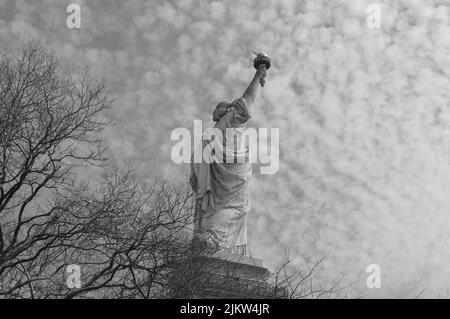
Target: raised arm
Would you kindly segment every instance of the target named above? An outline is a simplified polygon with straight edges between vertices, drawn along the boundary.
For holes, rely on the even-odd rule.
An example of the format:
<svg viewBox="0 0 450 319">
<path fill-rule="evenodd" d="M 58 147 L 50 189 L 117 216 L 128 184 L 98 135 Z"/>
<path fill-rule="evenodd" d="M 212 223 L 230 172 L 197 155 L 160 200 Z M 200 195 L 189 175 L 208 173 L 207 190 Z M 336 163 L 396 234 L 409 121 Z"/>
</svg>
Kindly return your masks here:
<svg viewBox="0 0 450 319">
<path fill-rule="evenodd" d="M 265 83 L 266 71 L 266 67 L 263 63 L 258 69 L 255 74 L 250 84 L 244 93 L 243 96 L 245 99 L 248 105 L 252 104 L 255 100 L 258 89 L 258 86 L 264 87 Z"/>
</svg>

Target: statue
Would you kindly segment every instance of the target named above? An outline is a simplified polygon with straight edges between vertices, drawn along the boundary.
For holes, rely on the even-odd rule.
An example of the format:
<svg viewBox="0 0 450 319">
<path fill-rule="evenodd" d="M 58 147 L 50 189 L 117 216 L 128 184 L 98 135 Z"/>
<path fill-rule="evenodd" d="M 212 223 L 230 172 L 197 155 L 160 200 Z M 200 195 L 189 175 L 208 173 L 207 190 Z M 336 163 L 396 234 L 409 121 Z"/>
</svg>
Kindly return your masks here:
<svg viewBox="0 0 450 319">
<path fill-rule="evenodd" d="M 247 123 L 250 118 L 249 107 L 255 100 L 259 85 L 264 88 L 265 83 L 266 71 L 270 68 L 271 64 L 269 57 L 263 53 L 255 53 L 254 66 L 257 71 L 243 95 L 231 102 L 219 102 L 213 112 L 214 129 L 220 131 L 223 138 L 220 144 L 222 152 L 216 152 L 214 162 L 204 163 L 195 163 L 191 160 L 191 172 L 190 183 L 196 195 L 195 211 L 194 242 L 201 243 L 218 251 L 242 255 L 247 255 L 247 214 L 250 210 L 249 182 L 252 172 L 252 166 L 248 159 L 248 149 L 244 135 Z M 202 151 L 211 142 L 204 134 L 202 140 Z M 238 138 L 231 143 L 227 143 L 230 130 L 233 136 Z"/>
</svg>

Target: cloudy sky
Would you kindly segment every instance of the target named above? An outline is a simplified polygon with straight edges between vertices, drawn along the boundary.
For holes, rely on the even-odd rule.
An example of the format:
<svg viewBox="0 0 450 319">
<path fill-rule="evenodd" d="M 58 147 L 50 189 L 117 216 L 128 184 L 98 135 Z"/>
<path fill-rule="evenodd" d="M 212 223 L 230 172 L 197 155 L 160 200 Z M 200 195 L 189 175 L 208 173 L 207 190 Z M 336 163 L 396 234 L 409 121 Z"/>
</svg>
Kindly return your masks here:
<svg viewBox="0 0 450 319">
<path fill-rule="evenodd" d="M 194 119 L 204 119 L 205 126 L 211 124 L 211 112 L 217 101 L 234 99 L 242 93 L 253 75 L 250 49 L 262 49 L 272 56 L 273 63 L 264 88 L 251 109 L 253 127 L 280 128 L 280 169 L 275 175 L 260 175 L 256 169 L 251 186 L 253 209 L 249 218 L 250 244 L 253 255 L 262 258 L 267 266 L 272 267 L 282 258 L 284 248 L 301 264 L 308 259 L 314 260 L 330 254 L 320 270 L 319 280 L 326 282 L 346 274 L 347 282 L 359 281 L 348 292 L 349 296 L 366 295 L 374 297 L 413 297 L 425 288 L 423 296 L 436 297 L 445 295 L 450 285 L 450 32 L 449 5 L 448 1 L 404 0 L 385 1 L 361 0 L 333 1 L 318 0 L 252 1 L 124 1 L 0 0 L 0 45 L 17 49 L 21 38 L 32 37 L 47 41 L 61 58 L 76 67 L 89 62 L 96 74 L 107 79 L 109 88 L 116 98 L 111 117 L 122 122 L 107 132 L 107 141 L 117 156 L 134 156 L 141 165 L 141 175 L 149 179 L 158 176 L 186 177 L 187 167 L 174 165 L 170 159 L 172 129 L 178 127 L 192 128 Z M 377 263 L 381 268 L 381 289 L 366 288 L 366 266 Z M 81 7 L 81 29 L 68 29 L 66 7 L 73 2 Z M 381 28 L 367 28 L 367 6 L 374 3 L 381 6 Z"/>
</svg>

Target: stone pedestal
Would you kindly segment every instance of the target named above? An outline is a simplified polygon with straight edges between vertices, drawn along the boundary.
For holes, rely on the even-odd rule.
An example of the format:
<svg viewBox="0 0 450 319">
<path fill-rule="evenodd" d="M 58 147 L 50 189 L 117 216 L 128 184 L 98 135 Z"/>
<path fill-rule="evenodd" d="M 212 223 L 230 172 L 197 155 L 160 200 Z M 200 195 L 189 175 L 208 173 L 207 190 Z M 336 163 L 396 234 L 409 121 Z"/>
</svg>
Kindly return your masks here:
<svg viewBox="0 0 450 319">
<path fill-rule="evenodd" d="M 223 253 L 217 253 L 210 256 L 199 256 L 195 257 L 195 262 L 189 266 L 195 272 L 189 272 L 189 276 L 192 276 L 194 280 L 184 287 L 183 292 L 179 287 L 177 293 L 181 294 L 180 298 L 209 299 L 231 299 L 235 298 L 250 299 L 259 299 L 286 298 L 287 294 L 284 288 L 275 286 L 269 282 L 270 272 L 263 265 L 262 260 L 255 258 L 246 256 Z M 183 274 L 178 277 L 182 280 Z"/>
</svg>

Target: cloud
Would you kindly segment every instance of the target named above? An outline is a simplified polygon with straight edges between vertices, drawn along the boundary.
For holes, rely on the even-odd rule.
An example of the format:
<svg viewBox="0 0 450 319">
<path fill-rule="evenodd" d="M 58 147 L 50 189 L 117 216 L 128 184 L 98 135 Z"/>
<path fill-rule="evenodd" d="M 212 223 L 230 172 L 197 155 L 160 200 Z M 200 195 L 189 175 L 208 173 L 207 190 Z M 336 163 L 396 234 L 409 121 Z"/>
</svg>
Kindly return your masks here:
<svg viewBox="0 0 450 319">
<path fill-rule="evenodd" d="M 89 62 L 99 77 L 108 77 L 110 89 L 118 97 L 111 116 L 122 123 L 109 132 L 108 139 L 114 153 L 134 155 L 143 166 L 142 175 L 149 178 L 171 171 L 187 174 L 186 168 L 177 167 L 170 162 L 171 130 L 180 126 L 192 128 L 194 118 L 210 123 L 212 107 L 220 100 L 230 100 L 242 94 L 253 74 L 250 50 L 262 48 L 274 58 L 266 86 L 251 109 L 254 127 L 280 127 L 280 171 L 271 177 L 255 174 L 251 185 L 253 210 L 249 219 L 252 252 L 272 267 L 281 258 L 284 247 L 300 260 L 331 253 L 320 275 L 324 282 L 345 273 L 360 282 L 349 292 L 353 295 L 370 293 L 374 296 L 413 296 L 424 288 L 434 297 L 449 285 L 441 279 L 450 278 L 449 261 L 450 200 L 447 191 L 450 181 L 450 148 L 449 77 L 450 67 L 449 8 L 441 1 L 380 1 L 382 12 L 381 30 L 366 27 L 366 9 L 371 1 L 267 1 L 209 2 L 184 0 L 167 3 L 140 1 L 114 1 L 78 2 L 82 10 L 82 29 L 70 31 L 65 25 L 65 4 L 58 1 L 1 1 L 0 7 L 9 13 L 0 15 L 0 34 L 3 42 L 14 47 L 23 34 L 48 40 L 63 59 L 77 65 Z M 375 293 L 365 287 L 366 266 L 373 263 L 380 264 L 382 271 L 382 288 Z"/>
</svg>

